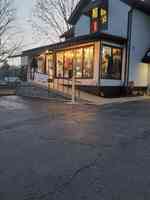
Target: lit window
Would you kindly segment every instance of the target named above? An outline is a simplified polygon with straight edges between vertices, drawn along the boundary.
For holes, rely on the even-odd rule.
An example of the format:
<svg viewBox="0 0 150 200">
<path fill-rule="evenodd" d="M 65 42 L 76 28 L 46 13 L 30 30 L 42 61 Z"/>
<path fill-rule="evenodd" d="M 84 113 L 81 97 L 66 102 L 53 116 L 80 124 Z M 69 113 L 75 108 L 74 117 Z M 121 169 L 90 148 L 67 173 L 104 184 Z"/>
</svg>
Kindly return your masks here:
<svg viewBox="0 0 150 200">
<path fill-rule="evenodd" d="M 100 18 L 101 24 L 106 24 L 107 22 L 107 10 L 102 8 L 100 10 Z"/>
<path fill-rule="evenodd" d="M 94 8 L 93 10 L 92 8 L 91 15 L 91 32 L 93 33 L 97 32 L 101 29 L 105 29 L 107 28 L 108 20 L 108 13 L 106 9 L 102 8 Z"/>
<path fill-rule="evenodd" d="M 64 78 L 69 78 L 69 74 L 70 72 L 68 71 L 72 71 L 73 65 L 73 51 L 65 51 L 64 56 Z"/>
<path fill-rule="evenodd" d="M 98 18 L 98 8 L 94 8 L 93 10 L 92 8 L 92 17 L 93 19 Z"/>
<path fill-rule="evenodd" d="M 84 48 L 84 56 L 83 71 L 83 77 L 86 78 L 92 78 L 93 74 L 93 61 L 94 51 L 93 47 L 86 47 L 88 48 Z"/>
<path fill-rule="evenodd" d="M 56 78 L 70 78 L 70 74 L 72 74 L 72 70 L 74 66 L 75 70 L 75 74 L 76 78 L 92 78 L 93 76 L 93 66 L 94 48 L 93 46 L 89 46 L 89 47 L 78 48 L 73 50 L 69 50 L 62 52 L 56 53 Z"/>
<path fill-rule="evenodd" d="M 63 52 L 59 52 L 61 53 L 57 53 L 56 56 L 56 74 L 57 78 L 63 78 L 63 59 L 64 61 L 63 56 L 64 58 Z"/>
<path fill-rule="evenodd" d="M 106 46 L 107 45 L 103 45 L 102 50 L 102 62 L 101 71 L 102 79 L 112 79 L 119 80 L 121 79 L 122 63 L 122 50 L 121 48 Z"/>
<path fill-rule="evenodd" d="M 38 62 L 38 72 L 43 74 L 47 73 L 45 71 L 45 61 L 44 56 L 39 56 L 38 59 L 37 64 Z"/>
<path fill-rule="evenodd" d="M 51 54 L 52 55 L 47 55 L 47 65 L 46 70 L 48 75 L 49 73 L 49 78 L 53 78 L 54 69 L 53 71 L 54 68 L 52 67 L 54 67 L 53 62 L 53 55 Z"/>
<path fill-rule="evenodd" d="M 83 50 L 81 47 L 80 49 L 76 49 L 75 52 L 75 60 L 74 64 L 75 62 L 75 67 L 76 77 L 78 78 L 82 78 L 82 62 L 83 54 Z"/>
</svg>

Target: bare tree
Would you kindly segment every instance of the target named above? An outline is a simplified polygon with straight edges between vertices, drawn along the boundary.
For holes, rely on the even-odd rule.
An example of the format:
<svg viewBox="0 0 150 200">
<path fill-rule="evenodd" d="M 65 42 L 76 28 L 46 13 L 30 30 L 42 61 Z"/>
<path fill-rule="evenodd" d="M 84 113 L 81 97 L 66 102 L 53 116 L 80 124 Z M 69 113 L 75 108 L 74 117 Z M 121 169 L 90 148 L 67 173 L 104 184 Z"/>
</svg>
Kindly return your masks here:
<svg viewBox="0 0 150 200">
<path fill-rule="evenodd" d="M 20 47 L 20 42 L 17 42 L 13 40 L 15 35 L 17 35 L 17 31 L 15 28 L 16 13 L 16 9 L 13 6 L 13 0 L 0 0 L 0 63 L 5 62 L 9 56 L 13 55 L 16 50 L 17 52 L 19 45 Z"/>
<path fill-rule="evenodd" d="M 59 36 L 63 34 L 64 32 L 69 30 L 71 28 L 69 24 L 68 23 L 68 19 L 76 5 L 78 1 L 79 0 L 36 0 L 36 2 L 33 11 L 33 17 L 32 24 L 34 29 L 39 33 L 43 35 L 43 34 L 52 42 L 57 41 L 59 40 Z"/>
</svg>

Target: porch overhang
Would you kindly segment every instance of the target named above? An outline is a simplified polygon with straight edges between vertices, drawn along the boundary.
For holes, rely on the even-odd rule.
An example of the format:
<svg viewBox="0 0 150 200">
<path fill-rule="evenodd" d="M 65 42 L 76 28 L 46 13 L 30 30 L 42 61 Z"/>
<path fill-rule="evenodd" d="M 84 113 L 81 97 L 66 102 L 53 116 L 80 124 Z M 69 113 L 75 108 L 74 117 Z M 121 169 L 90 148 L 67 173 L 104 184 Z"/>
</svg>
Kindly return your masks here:
<svg viewBox="0 0 150 200">
<path fill-rule="evenodd" d="M 33 55 L 33 56 L 41 53 L 48 50 L 49 51 L 57 51 L 65 48 L 69 48 L 73 46 L 84 44 L 97 41 L 104 40 L 102 41 L 112 42 L 118 44 L 123 45 L 127 43 L 127 39 L 125 38 L 112 35 L 104 33 L 95 33 L 93 34 L 80 36 L 71 38 L 63 42 L 57 43 L 51 45 L 40 47 L 34 49 L 30 49 L 26 51 L 23 52 L 23 55 Z"/>
<path fill-rule="evenodd" d="M 45 45 L 47 46 L 42 46 L 35 48 L 26 50 L 22 52 L 22 57 L 25 56 L 30 56 L 28 55 L 32 56 L 39 55 L 43 53 L 43 52 L 47 52 L 46 51 L 51 49 L 51 45 Z"/>
<path fill-rule="evenodd" d="M 113 42 L 119 44 L 124 44 L 128 41 L 126 40 L 128 39 L 120 37 L 104 33 L 95 33 L 93 34 L 85 35 L 72 38 L 65 41 L 66 42 L 57 43 L 51 46 L 52 49 L 55 50 L 63 49 L 64 48 L 68 48 L 75 45 L 85 44 L 88 43 L 102 40 L 104 41 Z"/>
<path fill-rule="evenodd" d="M 146 53 L 142 60 L 142 62 L 147 63 L 149 63 L 150 65 L 150 48 Z"/>
</svg>

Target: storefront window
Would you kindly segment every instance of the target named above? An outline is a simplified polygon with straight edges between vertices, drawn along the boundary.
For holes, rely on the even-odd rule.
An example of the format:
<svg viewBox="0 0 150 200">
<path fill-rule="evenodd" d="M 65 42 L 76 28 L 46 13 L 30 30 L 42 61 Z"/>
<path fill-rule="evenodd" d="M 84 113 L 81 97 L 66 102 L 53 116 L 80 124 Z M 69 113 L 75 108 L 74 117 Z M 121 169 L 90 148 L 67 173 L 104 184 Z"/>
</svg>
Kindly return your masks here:
<svg viewBox="0 0 150 200">
<path fill-rule="evenodd" d="M 52 55 L 47 55 L 47 65 L 46 70 L 48 75 L 49 73 L 49 78 L 53 78 L 53 72 L 54 74 L 53 68 L 54 70 L 53 66 L 54 68 L 53 61 L 53 55 L 51 54 Z"/>
<path fill-rule="evenodd" d="M 45 61 L 44 56 L 42 56 L 38 57 L 38 61 L 37 59 L 38 65 L 38 71 L 39 73 L 43 73 L 44 75 L 45 71 Z"/>
<path fill-rule="evenodd" d="M 73 51 L 65 51 L 64 56 L 64 78 L 69 78 L 69 74 L 71 70 L 72 72 L 73 64 Z"/>
<path fill-rule="evenodd" d="M 89 48 L 84 48 L 84 55 L 83 70 L 83 77 L 85 78 L 89 78 L 93 76 L 93 47 L 87 47 Z"/>
<path fill-rule="evenodd" d="M 94 47 L 92 46 L 89 47 L 77 48 L 78 49 L 69 50 L 62 52 L 58 52 L 56 55 L 56 77 L 59 78 L 70 78 L 71 73 L 72 75 L 73 66 L 75 69 L 76 78 L 92 78 L 93 76 L 93 67 Z"/>
<path fill-rule="evenodd" d="M 57 78 L 63 78 L 63 66 L 64 58 L 63 60 L 64 55 L 63 52 L 59 52 L 61 53 L 57 53 L 56 56 L 56 74 Z"/>
<path fill-rule="evenodd" d="M 75 52 L 75 63 L 74 61 L 75 65 L 76 77 L 78 78 L 82 78 L 82 62 L 83 54 L 83 50 L 81 47 L 80 49 L 76 49 Z"/>
<path fill-rule="evenodd" d="M 122 49 L 120 48 L 112 47 L 104 45 L 103 44 L 102 51 L 102 65 L 101 69 L 102 79 L 112 79 L 119 80 L 121 79 L 122 63 Z"/>
</svg>

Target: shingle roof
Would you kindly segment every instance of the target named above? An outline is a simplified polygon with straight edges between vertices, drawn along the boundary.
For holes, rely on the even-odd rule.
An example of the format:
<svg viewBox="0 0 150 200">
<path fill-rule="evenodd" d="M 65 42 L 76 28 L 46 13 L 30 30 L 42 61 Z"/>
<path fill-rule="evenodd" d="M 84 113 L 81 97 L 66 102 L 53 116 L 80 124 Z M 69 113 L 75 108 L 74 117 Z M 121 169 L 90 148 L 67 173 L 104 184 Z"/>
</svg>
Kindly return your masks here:
<svg viewBox="0 0 150 200">
<path fill-rule="evenodd" d="M 128 4 L 129 5 L 141 10 L 142 11 L 150 15 L 150 0 L 143 0 L 145 1 L 141 0 L 120 0 L 123 2 Z"/>
<path fill-rule="evenodd" d="M 91 1 L 89 0 L 80 0 L 79 2 L 72 13 L 68 20 L 68 24 L 69 23 L 73 25 L 75 25 L 75 24 L 80 16 L 81 16 L 82 11 L 86 5 Z"/>
<path fill-rule="evenodd" d="M 126 40 L 128 39 L 120 37 L 104 33 L 92 33 L 94 34 L 80 36 L 69 39 L 64 42 L 57 43 L 50 45 L 40 47 L 23 51 L 23 55 L 38 55 L 42 53 L 47 50 L 52 51 L 56 51 L 64 48 L 71 47 L 74 45 L 78 45 L 91 42 L 98 41 L 102 40 L 105 41 L 115 42 L 119 44 L 124 44 L 128 41 Z"/>
</svg>

